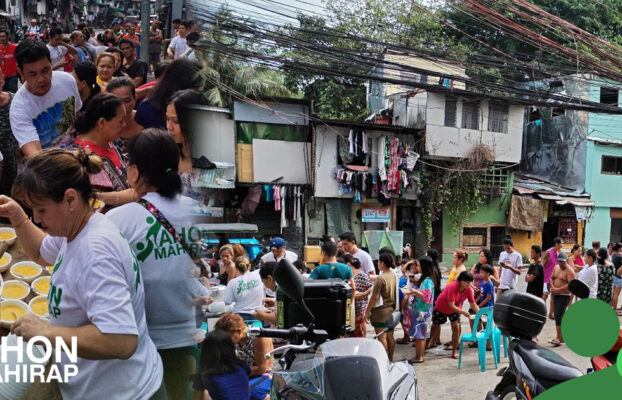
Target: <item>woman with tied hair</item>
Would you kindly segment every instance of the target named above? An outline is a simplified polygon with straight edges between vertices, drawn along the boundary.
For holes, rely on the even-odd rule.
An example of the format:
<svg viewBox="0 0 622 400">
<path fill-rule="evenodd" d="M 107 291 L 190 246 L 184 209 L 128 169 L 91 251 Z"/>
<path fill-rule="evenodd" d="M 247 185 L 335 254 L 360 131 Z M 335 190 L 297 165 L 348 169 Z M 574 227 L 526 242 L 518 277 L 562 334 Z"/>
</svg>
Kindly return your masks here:
<svg viewBox="0 0 622 400">
<path fill-rule="evenodd" d="M 85 109 L 88 105 L 94 96 L 101 92 L 101 88 L 97 82 L 97 69 L 93 63 L 89 61 L 81 62 L 75 65 L 72 74 L 76 81 L 81 100 L 82 100 L 82 108 Z"/>
<path fill-rule="evenodd" d="M 128 240 L 137 257 L 145 288 L 145 309 L 149 334 L 157 348 L 164 364 L 164 379 L 170 399 L 183 399 L 191 390 L 191 378 L 196 372 L 195 356 L 199 353 L 195 340 L 196 326 L 196 305 L 207 305 L 212 301 L 206 288 L 195 278 L 199 271 L 184 247 L 191 244 L 185 242 L 182 233 L 189 231 L 193 224 L 192 217 L 187 213 L 189 200 L 180 195 L 181 181 L 177 171 L 179 153 L 175 143 L 167 132 L 155 129 L 148 129 L 129 139 L 128 145 L 128 179 L 130 186 L 140 193 L 145 193 L 138 201 L 121 206 L 109 211 L 106 215 L 120 230 Z"/>
<path fill-rule="evenodd" d="M 224 298 L 226 304 L 236 303 L 232 311 L 242 316 L 245 321 L 255 320 L 253 315 L 256 310 L 263 308 L 264 296 L 264 287 L 258 270 L 250 272 L 250 263 L 247 257 L 242 256 L 235 259 L 235 264 L 238 271 L 239 275 L 227 283 Z"/>
<path fill-rule="evenodd" d="M 221 247 L 218 252 L 219 256 L 219 272 L 220 284 L 227 285 L 231 280 L 239 275 L 239 271 L 236 267 L 235 261 L 235 251 L 233 247 L 229 244 L 228 244 Z"/>
<path fill-rule="evenodd" d="M 97 76 L 96 80 L 98 85 L 100 86 L 102 92 L 106 92 L 106 87 L 108 83 L 114 76 L 114 71 L 116 61 L 114 55 L 106 51 L 99 54 L 96 59 L 95 64 L 97 71 Z"/>
<path fill-rule="evenodd" d="M 100 157 L 58 149 L 46 149 L 26 161 L 15 182 L 12 196 L 33 210 L 33 222 L 16 201 L 6 196 L 0 196 L 0 216 L 9 218 L 29 259 L 42 265 L 55 265 L 50 281 L 49 322 L 30 314 L 17 319 L 11 328 L 13 333 L 28 340 L 41 335 L 54 344 L 57 337 L 70 344 L 72 336 L 77 338 L 77 376 L 58 384 L 63 398 L 72 399 L 100 398 L 121 399 L 166 399 L 162 380 L 162 363 L 148 331 L 144 305 L 144 288 L 140 268 L 129 244 L 116 226 L 102 214 L 94 211 L 88 202 L 94 198 L 89 175 L 101 171 L 102 163 Z M 64 355 L 59 364 L 61 370 L 72 362 Z"/>
<path fill-rule="evenodd" d="M 121 101 L 117 96 L 106 93 L 100 93 L 93 98 L 88 106 L 78 114 L 74 127 L 78 136 L 74 141 L 73 145 L 82 149 L 87 153 L 92 153 L 101 157 L 104 164 L 103 173 L 93 177 L 93 181 L 98 187 L 116 192 L 130 188 L 127 182 L 126 164 L 124 159 L 112 143 L 119 138 L 125 126 L 125 109 Z"/>
</svg>

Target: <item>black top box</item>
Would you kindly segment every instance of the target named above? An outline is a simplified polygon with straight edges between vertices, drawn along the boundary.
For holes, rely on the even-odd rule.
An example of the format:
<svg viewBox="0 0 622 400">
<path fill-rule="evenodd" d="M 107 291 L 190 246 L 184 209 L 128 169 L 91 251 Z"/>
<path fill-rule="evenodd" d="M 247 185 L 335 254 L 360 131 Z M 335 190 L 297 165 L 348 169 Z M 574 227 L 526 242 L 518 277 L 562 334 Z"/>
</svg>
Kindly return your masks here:
<svg viewBox="0 0 622 400">
<path fill-rule="evenodd" d="M 542 299 L 531 294 L 510 290 L 498 297 L 494 306 L 493 314 L 495 323 L 504 335 L 521 338 L 530 339 L 537 336 L 542 330 L 546 322 L 546 305 Z"/>
</svg>

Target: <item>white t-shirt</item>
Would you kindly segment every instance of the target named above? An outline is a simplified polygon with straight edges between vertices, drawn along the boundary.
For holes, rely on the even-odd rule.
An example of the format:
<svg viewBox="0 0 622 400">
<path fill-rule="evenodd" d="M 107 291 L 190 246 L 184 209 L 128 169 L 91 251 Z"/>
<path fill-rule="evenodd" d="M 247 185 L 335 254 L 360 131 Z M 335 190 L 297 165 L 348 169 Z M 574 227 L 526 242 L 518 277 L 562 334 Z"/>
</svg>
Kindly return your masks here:
<svg viewBox="0 0 622 400">
<path fill-rule="evenodd" d="M 182 38 L 179 36 L 175 36 L 171 41 L 169 45 L 169 48 L 173 49 L 175 59 L 179 58 L 187 49 L 188 48 L 186 38 Z"/>
<path fill-rule="evenodd" d="M 82 104 L 75 79 L 70 74 L 60 71 L 54 71 L 52 75 L 52 84 L 50 89 L 44 96 L 35 96 L 27 90 L 26 85 L 22 85 L 13 97 L 10 109 L 10 122 L 12 131 L 21 149 L 27 143 L 39 141 L 43 149 L 49 147 L 53 141 L 66 132 L 74 122 L 76 112 L 81 109 Z"/>
<path fill-rule="evenodd" d="M 516 289 L 517 287 L 518 274 L 515 273 L 511 270 L 506 268 L 501 268 L 500 284 L 499 287 L 501 289 Z M 504 251 L 500 253 L 499 262 L 509 262 L 513 267 L 517 268 L 522 267 L 523 263 L 522 256 L 519 252 L 515 251 L 511 253 Z"/>
<path fill-rule="evenodd" d="M 234 278 L 227 284 L 225 292 L 224 300 L 226 304 L 235 303 L 233 312 L 251 314 L 255 310 L 263 307 L 264 291 L 264 287 L 259 274 L 259 269 Z"/>
<path fill-rule="evenodd" d="M 375 274 L 375 269 L 372 258 L 371 257 L 368 253 L 360 249 L 358 249 L 358 251 L 354 254 L 352 256 L 360 261 L 361 265 L 361 271 L 365 272 L 368 274 Z"/>
<path fill-rule="evenodd" d="M 193 299 L 198 296 L 209 296 L 209 291 L 192 275 L 197 268 L 193 261 L 173 236 L 139 203 L 129 203 L 109 211 L 106 215 L 121 231 L 127 238 L 139 262 L 145 289 L 145 309 L 149 334 L 158 349 L 169 349 L 190 346 L 196 344 L 194 337 L 196 330 L 196 308 L 193 304 Z M 198 236 L 200 232 L 192 230 L 192 219 L 185 210 L 190 210 L 185 200 L 192 201 L 179 195 L 173 199 L 168 199 L 156 193 L 149 193 L 143 197 L 156 207 L 166 218 L 185 241 L 189 243 L 188 237 Z"/>
<path fill-rule="evenodd" d="M 156 349 L 148 334 L 144 308 L 144 290 L 138 264 L 129 244 L 113 223 L 99 212 L 92 216 L 79 234 L 69 244 L 66 238 L 46 236 L 41 244 L 40 253 L 44 260 L 54 266 L 48 298 L 51 324 L 56 326 L 77 327 L 94 324 L 102 333 L 136 335 L 138 340 L 136 351 L 129 359 L 93 360 L 78 358 L 78 374 L 67 382 L 59 384 L 62 397 L 68 399 L 149 399 L 160 387 L 163 377 L 163 366 Z M 70 362 L 64 353 L 61 368 Z"/>
<path fill-rule="evenodd" d="M 597 298 L 598 284 L 598 274 L 597 265 L 595 264 L 585 268 L 584 268 L 579 272 L 578 279 L 589 287 L 589 298 Z"/>
<path fill-rule="evenodd" d="M 53 69 L 54 68 L 62 62 L 64 61 L 64 58 L 68 51 L 68 49 L 64 46 L 53 46 L 47 45 L 47 47 L 50 53 L 52 65 Z"/>
<path fill-rule="evenodd" d="M 276 258 L 272 252 L 270 252 L 262 256 L 261 259 L 262 263 L 271 262 L 277 262 L 277 263 L 283 258 L 284 258 L 292 263 L 298 260 L 298 258 L 297 254 L 291 251 L 285 249 L 285 253 L 284 257 Z"/>
</svg>

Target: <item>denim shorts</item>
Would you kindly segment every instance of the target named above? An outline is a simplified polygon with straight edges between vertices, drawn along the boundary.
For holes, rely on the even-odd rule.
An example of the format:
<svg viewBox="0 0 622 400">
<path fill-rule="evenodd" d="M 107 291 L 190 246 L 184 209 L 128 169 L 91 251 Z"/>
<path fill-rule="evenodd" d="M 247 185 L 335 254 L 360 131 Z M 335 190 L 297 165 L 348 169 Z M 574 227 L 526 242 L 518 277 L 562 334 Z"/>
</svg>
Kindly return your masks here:
<svg viewBox="0 0 622 400">
<path fill-rule="evenodd" d="M 618 277 L 615 275 L 614 274 L 613 283 L 614 287 L 622 287 L 622 278 Z"/>
</svg>

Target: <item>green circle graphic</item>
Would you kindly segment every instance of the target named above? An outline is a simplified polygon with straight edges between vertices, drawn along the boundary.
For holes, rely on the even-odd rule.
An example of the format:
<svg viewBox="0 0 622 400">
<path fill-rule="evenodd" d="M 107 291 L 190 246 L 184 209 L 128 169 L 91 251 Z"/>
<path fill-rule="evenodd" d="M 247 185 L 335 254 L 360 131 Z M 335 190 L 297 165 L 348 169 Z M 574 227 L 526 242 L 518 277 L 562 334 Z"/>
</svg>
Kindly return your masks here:
<svg viewBox="0 0 622 400">
<path fill-rule="evenodd" d="M 622 375 L 622 352 L 621 350 L 618 354 L 616 366 L 617 366 L 617 370 L 620 375 Z"/>
<path fill-rule="evenodd" d="M 594 357 L 602 355 L 611 350 L 618 338 L 620 330 L 620 322 L 616 313 L 611 306 L 601 300 L 593 299 L 585 299 L 574 303 L 568 309 L 563 318 L 561 328 L 563 338 L 569 348 L 578 355 L 586 357 Z"/>
</svg>

